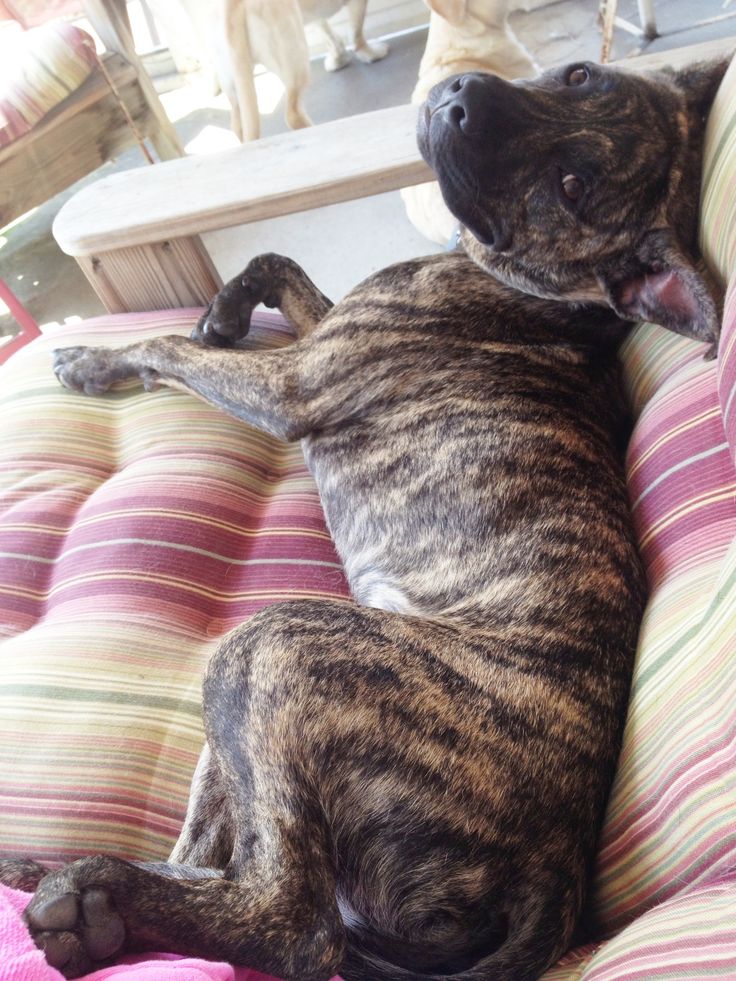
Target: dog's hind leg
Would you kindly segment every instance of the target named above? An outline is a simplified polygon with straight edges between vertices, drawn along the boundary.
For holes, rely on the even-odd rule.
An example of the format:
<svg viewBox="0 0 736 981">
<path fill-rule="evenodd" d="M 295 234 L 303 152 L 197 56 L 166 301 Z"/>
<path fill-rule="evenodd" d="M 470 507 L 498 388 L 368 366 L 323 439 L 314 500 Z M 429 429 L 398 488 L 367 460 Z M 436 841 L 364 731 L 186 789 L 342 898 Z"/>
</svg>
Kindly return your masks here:
<svg viewBox="0 0 736 981">
<path fill-rule="evenodd" d="M 259 826 L 259 838 L 246 867 L 231 868 L 226 878 L 200 869 L 194 872 L 197 878 L 183 880 L 176 877 L 177 869 L 149 868 L 106 856 L 82 859 L 43 878 L 26 912 L 26 919 L 37 946 L 44 950 L 47 961 L 71 979 L 89 971 L 98 963 L 125 951 L 164 950 L 246 965 L 271 974 L 306 981 L 325 981 L 338 970 L 343 958 L 344 932 L 336 906 L 328 856 L 324 852 L 319 829 L 301 821 L 296 829 L 286 813 L 273 813 L 273 820 Z"/>
<path fill-rule="evenodd" d="M 219 770 L 207 744 L 205 743 L 193 777 L 186 816 L 180 835 L 169 859 L 170 863 L 223 870 L 231 859 L 234 840 L 232 818 L 228 800 Z"/>
<path fill-rule="evenodd" d="M 0 883 L 9 887 L 25 891 L 32 891 L 36 889 L 40 881 L 49 873 L 49 869 L 32 859 L 0 859 Z"/>
<path fill-rule="evenodd" d="M 339 970 L 344 958 L 345 934 L 337 904 L 335 874 L 328 827 L 304 754 L 311 760 L 315 728 L 304 715 L 300 682 L 305 674 L 298 662 L 289 676 L 293 645 L 283 646 L 283 621 L 267 612 L 229 637 L 211 659 L 204 685 L 204 712 L 211 757 L 205 756 L 202 768 L 205 782 L 218 772 L 234 819 L 234 847 L 223 877 L 180 880 L 165 867 L 152 869 L 105 857 L 83 859 L 42 879 L 26 915 L 34 938 L 52 964 L 71 977 L 124 950 L 156 949 L 226 960 L 299 981 L 325 981 Z"/>
<path fill-rule="evenodd" d="M 193 339 L 218 346 L 228 346 L 244 336 L 248 331 L 252 312 L 259 302 L 270 308 L 278 308 L 295 328 L 300 339 L 312 332 L 334 305 L 314 284 L 300 266 L 289 258 L 273 253 L 266 253 L 254 258 L 242 273 L 230 280 L 214 298 L 192 333 Z"/>
</svg>

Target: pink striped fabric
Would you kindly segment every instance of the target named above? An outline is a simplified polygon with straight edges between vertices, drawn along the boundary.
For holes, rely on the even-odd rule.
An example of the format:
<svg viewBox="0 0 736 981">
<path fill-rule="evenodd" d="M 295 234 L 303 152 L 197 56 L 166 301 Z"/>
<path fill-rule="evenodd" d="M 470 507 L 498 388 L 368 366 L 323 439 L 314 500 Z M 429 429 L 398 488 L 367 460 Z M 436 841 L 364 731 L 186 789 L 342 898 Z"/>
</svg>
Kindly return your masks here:
<svg viewBox="0 0 736 981">
<path fill-rule="evenodd" d="M 650 357 L 656 351 L 665 367 L 655 399 L 650 399 L 640 415 L 630 448 L 628 476 L 633 510 L 640 546 L 653 588 L 695 560 L 699 562 L 701 551 L 715 535 L 716 541 L 727 540 L 733 529 L 733 469 L 716 388 L 716 362 L 703 363 L 701 348 L 657 331 L 648 336 L 642 331 L 635 357 Z"/>
<path fill-rule="evenodd" d="M 43 337 L 12 358 L 2 373 L 0 399 L 0 691 L 0 852 L 61 860 L 96 851 L 152 860 L 167 854 L 184 814 L 188 783 L 202 740 L 198 690 L 203 665 L 221 634 L 265 604 L 290 596 L 345 596 L 346 590 L 299 447 L 286 447 L 178 392 L 146 393 L 129 385 L 101 399 L 85 399 L 58 388 L 47 359 L 55 337 Z M 548 981 L 736 977 L 736 373 L 736 225 L 722 216 L 734 213 L 736 64 L 724 82 L 711 118 L 703 202 L 705 254 L 725 284 L 731 279 L 718 362 L 705 362 L 703 346 L 646 324 L 634 330 L 621 353 L 636 424 L 627 460 L 632 508 L 652 590 L 641 633 L 621 756 L 602 832 L 588 911 L 596 942 L 571 952 L 545 976 Z M 61 331 L 65 343 L 122 343 L 164 332 L 189 330 L 197 311 L 105 318 Z M 265 317 L 255 325 L 256 343 L 288 344 L 290 332 L 278 318 Z"/>
<path fill-rule="evenodd" d="M 53 862 L 100 850 L 134 858 L 160 858 L 168 853 L 183 819 L 190 777 L 202 744 L 200 685 L 203 664 L 222 635 L 266 604 L 293 597 L 346 596 L 345 581 L 326 528 L 315 489 L 298 445 L 289 446 L 255 431 L 195 399 L 173 391 L 147 393 L 130 385 L 97 400 L 62 390 L 51 372 L 50 349 L 60 341 L 52 332 L 16 354 L 3 369 L 0 396 L 0 633 L 0 834 L 0 854 L 30 854 Z M 122 344 L 158 334 L 190 331 L 199 311 L 103 318 L 60 331 L 64 343 Z M 282 320 L 265 314 L 253 327 L 254 344 L 286 344 L 293 338 Z"/>
<path fill-rule="evenodd" d="M 732 283 L 725 299 L 723 327 L 718 364 L 718 388 L 722 420 L 732 459 L 736 465 L 736 278 Z"/>
</svg>

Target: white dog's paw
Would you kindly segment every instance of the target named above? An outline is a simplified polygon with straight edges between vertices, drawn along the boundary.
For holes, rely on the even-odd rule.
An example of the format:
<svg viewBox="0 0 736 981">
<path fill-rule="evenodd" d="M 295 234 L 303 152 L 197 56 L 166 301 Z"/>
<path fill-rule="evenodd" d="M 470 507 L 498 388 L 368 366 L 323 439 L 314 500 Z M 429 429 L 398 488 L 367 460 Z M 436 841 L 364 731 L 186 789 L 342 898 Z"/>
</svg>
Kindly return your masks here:
<svg viewBox="0 0 736 981">
<path fill-rule="evenodd" d="M 324 67 L 326 71 L 331 72 L 337 71 L 345 67 L 349 64 L 350 60 L 349 52 L 344 48 L 337 51 L 332 51 L 325 55 L 324 62 Z"/>
<path fill-rule="evenodd" d="M 379 41 L 367 42 L 356 48 L 355 53 L 356 57 L 363 63 L 371 63 L 385 58 L 389 52 L 389 46 L 385 42 Z"/>
</svg>

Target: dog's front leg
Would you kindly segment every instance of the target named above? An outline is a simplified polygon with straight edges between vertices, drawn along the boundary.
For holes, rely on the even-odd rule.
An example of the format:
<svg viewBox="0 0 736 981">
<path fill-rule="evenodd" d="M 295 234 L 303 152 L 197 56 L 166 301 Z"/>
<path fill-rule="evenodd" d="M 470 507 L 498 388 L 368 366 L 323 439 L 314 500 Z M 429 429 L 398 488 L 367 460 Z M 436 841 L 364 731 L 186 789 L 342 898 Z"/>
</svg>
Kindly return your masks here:
<svg viewBox="0 0 736 981">
<path fill-rule="evenodd" d="M 54 355 L 54 370 L 59 380 L 66 388 L 98 396 L 120 380 L 139 377 L 148 390 L 160 385 L 182 389 L 196 395 L 233 416 L 286 441 L 298 440 L 311 431 L 319 421 L 315 401 L 301 396 L 300 343 L 277 351 L 254 352 L 211 348 L 182 337 L 173 335 L 145 341 L 122 348 L 73 347 L 58 349 Z"/>
<path fill-rule="evenodd" d="M 291 259 L 274 253 L 265 253 L 254 258 L 242 273 L 230 280 L 216 295 L 192 332 L 192 339 L 214 346 L 231 346 L 248 332 L 252 312 L 259 302 L 270 308 L 278 308 L 296 329 L 300 339 L 310 334 L 334 305 L 314 284 L 301 267 Z"/>
</svg>

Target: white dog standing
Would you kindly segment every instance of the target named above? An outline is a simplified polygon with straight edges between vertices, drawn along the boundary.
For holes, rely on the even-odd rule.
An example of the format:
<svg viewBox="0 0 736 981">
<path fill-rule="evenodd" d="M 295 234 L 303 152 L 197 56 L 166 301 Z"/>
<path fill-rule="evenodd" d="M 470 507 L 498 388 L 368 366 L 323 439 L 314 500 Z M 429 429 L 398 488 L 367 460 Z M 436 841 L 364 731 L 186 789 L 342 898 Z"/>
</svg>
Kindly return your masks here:
<svg viewBox="0 0 736 981">
<path fill-rule="evenodd" d="M 412 103 L 418 105 L 424 102 L 429 91 L 437 83 L 454 74 L 473 71 L 488 71 L 507 79 L 533 76 L 539 71 L 531 56 L 515 36 L 508 23 L 510 0 L 425 0 L 431 11 L 428 38 L 419 69 L 419 78 L 411 98 Z M 401 192 L 410 221 L 425 237 L 442 244 L 448 243 L 457 225 L 457 221 L 446 208 L 437 182 L 431 182 L 405 189 Z"/>
<path fill-rule="evenodd" d="M 329 45 L 324 67 L 330 72 L 342 67 L 350 60 L 345 45 L 326 21 L 344 6 L 347 10 L 356 58 L 364 62 L 372 62 L 385 57 L 389 49 L 384 42 L 367 42 L 362 31 L 368 0 L 218 0 L 220 9 L 217 21 L 220 26 L 216 59 L 220 83 L 231 104 L 233 130 L 241 140 L 254 140 L 260 135 L 260 121 L 253 71 L 254 65 L 259 62 L 279 77 L 285 88 L 285 117 L 290 128 L 300 128 L 312 124 L 303 106 L 302 98 L 309 81 L 309 52 L 304 30 L 304 23 L 317 23 L 325 33 Z"/>
</svg>

